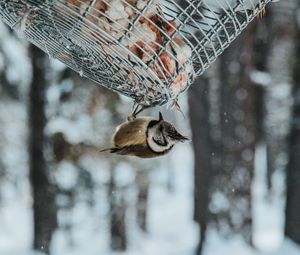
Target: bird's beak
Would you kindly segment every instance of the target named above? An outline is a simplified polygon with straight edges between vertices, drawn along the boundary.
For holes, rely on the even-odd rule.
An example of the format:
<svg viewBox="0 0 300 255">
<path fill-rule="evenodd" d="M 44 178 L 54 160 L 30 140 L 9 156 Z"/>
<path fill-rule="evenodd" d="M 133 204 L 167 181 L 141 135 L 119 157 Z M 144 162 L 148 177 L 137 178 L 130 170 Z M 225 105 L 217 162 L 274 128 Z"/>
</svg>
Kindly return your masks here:
<svg viewBox="0 0 300 255">
<path fill-rule="evenodd" d="M 158 121 L 160 122 L 164 120 L 161 112 L 159 112 L 159 120 Z"/>
<path fill-rule="evenodd" d="M 191 140 L 187 137 L 182 135 L 178 132 L 176 132 L 178 131 L 174 132 L 170 134 L 169 135 L 169 136 L 172 140 L 177 141 L 184 142 L 189 141 Z"/>
</svg>

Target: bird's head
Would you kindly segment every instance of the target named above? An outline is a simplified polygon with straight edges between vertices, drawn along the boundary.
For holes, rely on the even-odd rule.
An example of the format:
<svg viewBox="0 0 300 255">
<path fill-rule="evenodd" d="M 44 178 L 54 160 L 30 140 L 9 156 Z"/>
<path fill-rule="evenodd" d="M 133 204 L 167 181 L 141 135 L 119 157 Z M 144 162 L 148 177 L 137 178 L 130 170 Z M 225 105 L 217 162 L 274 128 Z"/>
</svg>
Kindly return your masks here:
<svg viewBox="0 0 300 255">
<path fill-rule="evenodd" d="M 172 124 L 164 120 L 162 115 L 160 111 L 158 120 L 153 120 L 149 123 L 147 137 L 147 141 L 151 149 L 156 152 L 163 152 L 163 151 L 171 149 L 171 147 L 173 147 L 175 143 L 180 142 L 184 142 L 189 140 L 188 138 L 180 134 L 175 128 Z"/>
</svg>

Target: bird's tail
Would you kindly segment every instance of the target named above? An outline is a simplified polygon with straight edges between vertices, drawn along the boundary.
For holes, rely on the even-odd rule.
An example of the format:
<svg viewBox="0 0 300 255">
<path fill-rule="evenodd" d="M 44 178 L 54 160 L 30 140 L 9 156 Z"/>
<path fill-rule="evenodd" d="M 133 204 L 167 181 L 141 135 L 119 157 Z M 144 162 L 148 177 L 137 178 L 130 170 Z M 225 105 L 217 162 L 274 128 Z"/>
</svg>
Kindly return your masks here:
<svg viewBox="0 0 300 255">
<path fill-rule="evenodd" d="M 109 148 L 101 150 L 100 152 L 106 152 L 115 153 L 121 155 L 128 155 L 129 149 L 128 151 L 128 147 L 119 148 L 115 147 L 111 147 L 113 148 Z"/>
<path fill-rule="evenodd" d="M 113 153 L 117 153 L 121 150 L 118 148 L 115 147 L 111 148 L 107 148 L 99 151 L 102 152 L 108 152 Z"/>
</svg>

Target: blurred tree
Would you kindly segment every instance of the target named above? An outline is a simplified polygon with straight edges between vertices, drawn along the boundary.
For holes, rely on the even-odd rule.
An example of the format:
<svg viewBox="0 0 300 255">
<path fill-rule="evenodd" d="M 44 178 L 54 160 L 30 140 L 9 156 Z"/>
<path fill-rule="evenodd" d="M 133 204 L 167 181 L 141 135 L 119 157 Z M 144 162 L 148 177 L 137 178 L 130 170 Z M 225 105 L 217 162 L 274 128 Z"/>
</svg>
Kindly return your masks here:
<svg viewBox="0 0 300 255">
<path fill-rule="evenodd" d="M 295 26 L 297 22 L 296 14 L 297 6 L 297 0 L 287 0 L 276 3 L 276 5 L 271 5 L 267 16 L 265 34 L 269 34 L 267 56 L 266 69 L 272 79 L 266 85 L 264 97 L 266 114 L 264 120 L 264 124 L 267 153 L 267 186 L 272 195 L 272 178 L 274 173 L 278 170 L 283 170 L 287 161 L 287 136 L 290 128 L 289 123 L 292 102 L 291 93 L 293 81 L 292 80 L 293 59 L 295 58 Z"/>
<path fill-rule="evenodd" d="M 272 22 L 272 13 L 268 5 L 266 11 L 267 14 L 261 19 L 257 22 L 256 26 L 254 48 L 254 69 L 252 73 L 252 81 L 255 85 L 256 93 L 256 104 L 257 128 L 256 132 L 257 138 L 257 142 L 265 142 L 265 138 L 266 132 L 265 127 L 266 105 L 266 86 L 268 86 L 269 81 L 268 77 L 269 77 L 267 65 L 271 47 L 273 36 L 270 32 L 270 25 Z M 264 79 L 258 78 L 253 77 L 255 74 L 259 74 L 264 77 Z"/>
<path fill-rule="evenodd" d="M 2 50 L 0 47 L 0 61 L 2 61 L 2 63 L 0 63 L 0 91 L 2 95 L 2 96 L 6 96 L 12 99 L 19 100 L 20 100 L 21 96 L 20 90 L 18 86 L 19 84 L 19 82 L 12 82 L 7 79 L 8 66 L 9 60 L 8 60 L 6 54 L 4 51 L 2 55 Z"/>
<path fill-rule="evenodd" d="M 149 187 L 150 186 L 149 171 L 147 170 L 136 171 L 136 182 L 138 190 L 137 201 L 137 219 L 138 225 L 142 231 L 147 232 L 148 228 L 148 207 Z"/>
<path fill-rule="evenodd" d="M 67 170 L 60 166 L 66 163 L 74 169 L 73 173 L 76 181 L 69 185 L 65 186 L 64 182 L 60 182 L 58 174 L 56 178 L 59 188 L 59 194 L 65 196 L 64 203 L 60 204 L 60 209 L 65 210 L 71 215 L 78 202 L 85 203 L 87 207 L 91 209 L 94 204 L 99 204 L 98 198 L 95 195 L 96 186 L 104 188 L 107 196 L 105 201 L 109 208 L 105 221 L 109 223 L 110 228 L 108 233 L 110 237 L 110 242 L 112 250 L 125 250 L 127 246 L 126 223 L 127 204 L 126 203 L 124 190 L 116 181 L 116 170 L 118 163 L 114 157 L 108 158 L 106 154 L 99 153 L 99 148 L 110 142 L 111 129 L 121 122 L 123 118 L 119 112 L 120 100 L 118 95 L 87 80 L 82 85 L 82 78 L 77 74 L 69 69 L 66 69 L 58 75 L 56 75 L 56 79 L 51 86 L 49 94 L 52 90 L 59 93 L 57 98 L 49 98 L 49 116 L 48 131 L 49 139 L 52 149 L 54 167 L 58 172 Z M 109 171 L 109 176 L 108 180 L 104 180 L 97 183 L 92 177 L 92 173 L 97 172 L 102 172 L 105 170 Z M 71 234 L 76 227 L 76 224 L 70 216 L 68 219 L 64 219 L 64 228 Z M 69 240 L 71 245 L 75 245 L 73 240 Z M 90 160 L 84 163 L 87 158 Z M 100 222 L 101 218 L 96 221 Z"/>
<path fill-rule="evenodd" d="M 254 160 L 256 136 L 256 110 L 255 106 L 256 90 L 251 80 L 250 75 L 254 67 L 254 48 L 256 24 L 252 23 L 248 28 L 224 53 L 220 59 L 220 87 L 221 99 L 220 106 L 222 139 L 220 145 L 222 149 L 221 154 L 221 167 L 219 168 L 213 181 L 213 190 L 211 206 L 216 208 L 215 212 L 211 211 L 221 231 L 242 233 L 241 234 L 250 245 L 252 241 L 251 189 L 254 166 Z M 219 201 L 223 195 L 225 200 L 222 207 Z M 223 227 L 227 225 L 227 229 Z"/>
<path fill-rule="evenodd" d="M 47 133 L 52 156 L 49 160 L 53 170 L 55 180 L 58 186 L 58 194 L 65 199 L 59 199 L 59 209 L 70 215 L 79 202 L 84 202 L 88 200 L 98 208 L 99 203 L 104 203 L 95 195 L 95 190 L 102 187 L 105 194 L 105 202 L 109 208 L 104 220 L 110 225 L 107 233 L 110 238 L 110 245 L 112 250 L 122 251 L 126 249 L 128 241 L 127 232 L 128 227 L 127 214 L 129 204 L 128 197 L 128 191 L 138 191 L 136 197 L 130 196 L 132 204 L 137 201 L 137 207 L 136 222 L 144 232 L 147 228 L 148 206 L 148 191 L 150 184 L 148 173 L 146 169 L 153 168 L 153 161 L 145 166 L 145 161 L 134 160 L 122 157 L 120 162 L 120 156 L 110 155 L 103 153 L 99 153 L 99 149 L 111 146 L 111 136 L 115 127 L 125 120 L 130 110 L 120 98 L 118 94 L 114 93 L 87 80 L 82 85 L 82 78 L 68 68 L 51 76 L 54 78 L 47 92 L 48 105 L 47 112 L 48 116 Z M 124 171 L 119 165 L 126 162 L 132 169 L 144 169 L 136 175 L 136 180 L 125 184 L 126 180 L 119 181 L 119 171 Z M 62 167 L 66 163 L 74 169 L 76 182 L 64 187 L 64 181 L 60 182 L 60 175 L 67 170 Z M 68 231 L 68 236 L 72 236 L 77 224 L 71 216 L 60 221 L 60 227 Z M 92 177 L 95 173 L 107 172 L 109 178 L 95 181 Z M 76 245 L 73 240 L 69 240 L 71 245 Z M 88 157 L 88 163 L 84 163 Z M 99 218 L 97 222 L 103 220 Z"/>
<path fill-rule="evenodd" d="M 6 72 L 7 67 L 5 65 L 3 60 L 1 65 L 1 59 L 4 59 L 4 53 L 2 48 L 0 44 L 0 95 L 1 96 L 0 98 L 1 100 L 8 95 L 11 95 L 10 90 L 9 82 L 6 77 Z M 2 156 L 0 156 L 0 183 L 2 182 L 5 177 L 7 173 L 6 167 L 3 161 Z M 2 134 L 4 132 L 1 130 L 0 135 L 0 141 L 4 141 L 5 139 Z M 0 148 L 0 155 L 3 155 L 3 149 L 1 145 Z M 0 125 L 1 129 L 2 129 L 3 125 L 1 118 L 0 120 Z M 0 192 L 0 204 L 2 201 L 2 192 Z M 15 95 L 15 93 L 12 94 Z"/>
<path fill-rule="evenodd" d="M 195 161 L 194 170 L 194 218 L 199 225 L 200 229 L 200 239 L 197 250 L 197 254 L 201 254 L 205 238 L 208 221 L 208 216 L 209 194 L 212 170 L 211 163 L 211 158 L 212 156 L 211 151 L 212 143 L 210 137 L 210 127 L 209 114 L 210 110 L 208 93 L 209 89 L 209 82 L 208 77 L 204 76 L 197 79 L 189 91 L 189 113 L 192 132 L 192 140 L 194 151 L 194 157 Z"/>
<path fill-rule="evenodd" d="M 56 209 L 55 200 L 55 191 L 49 180 L 48 176 L 46 163 L 44 155 L 44 147 L 45 143 L 44 130 L 46 122 L 45 111 L 45 89 L 47 82 L 46 78 L 49 62 L 48 57 L 40 50 L 34 46 L 30 46 L 30 53 L 32 61 L 33 76 L 30 88 L 29 113 L 30 137 L 29 142 L 30 164 L 30 177 L 32 188 L 33 204 L 34 226 L 34 249 L 43 251 L 49 254 L 49 249 L 53 232 L 57 227 Z"/>
<path fill-rule="evenodd" d="M 108 198 L 110 205 L 110 224 L 111 246 L 112 250 L 119 251 L 125 251 L 127 248 L 127 233 L 126 222 L 127 206 L 126 201 L 124 195 L 125 192 L 116 185 L 115 176 L 116 175 L 115 170 L 116 165 L 111 163 L 111 174 L 108 193 L 109 194 Z"/>
<path fill-rule="evenodd" d="M 300 157 L 299 159 L 300 151 L 300 72 L 299 74 L 300 66 L 300 28 L 298 23 L 296 41 L 297 49 L 295 57 L 294 74 L 294 102 L 290 135 L 289 144 L 289 159 L 287 167 L 287 190 L 285 224 L 285 234 L 294 241 L 300 244 L 300 196 L 299 198 L 300 190 Z"/>
<path fill-rule="evenodd" d="M 108 200 L 110 204 L 110 225 L 111 245 L 111 249 L 117 251 L 125 251 L 127 248 L 127 224 L 126 220 L 127 210 L 126 192 L 127 187 L 122 187 L 116 180 L 116 176 L 117 174 L 116 169 L 118 160 L 115 156 L 111 156 L 110 161 L 110 178 L 108 192 Z M 107 106 L 111 113 L 111 126 L 115 127 L 125 120 L 123 115 L 119 113 L 118 108 L 120 104 L 120 99 L 118 95 L 114 93 L 110 94 L 114 100 L 109 100 L 109 104 Z"/>
<path fill-rule="evenodd" d="M 190 88 L 189 103 L 194 152 L 195 156 L 195 202 L 194 217 L 200 226 L 200 238 L 197 254 L 201 254 L 205 238 L 205 233 L 209 222 L 214 222 L 220 232 L 226 235 L 233 233 L 240 233 L 248 243 L 252 244 L 251 188 L 254 168 L 254 159 L 256 139 L 258 130 L 257 123 L 256 95 L 257 90 L 250 77 L 255 65 L 254 55 L 256 24 L 252 24 L 221 56 L 218 65 L 218 69 L 197 80 L 196 84 Z M 220 82 L 216 81 L 218 76 Z"/>
</svg>

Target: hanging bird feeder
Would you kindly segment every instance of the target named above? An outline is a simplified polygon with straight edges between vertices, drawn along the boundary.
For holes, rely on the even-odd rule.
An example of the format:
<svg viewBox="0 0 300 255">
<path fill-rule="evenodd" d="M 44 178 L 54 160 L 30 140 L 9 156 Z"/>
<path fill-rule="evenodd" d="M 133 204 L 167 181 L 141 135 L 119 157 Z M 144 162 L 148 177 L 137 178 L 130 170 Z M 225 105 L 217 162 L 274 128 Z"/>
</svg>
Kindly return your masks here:
<svg viewBox="0 0 300 255">
<path fill-rule="evenodd" d="M 272 0 L 150 0 L 0 0 L 0 16 L 5 22 L 31 42 L 46 52 L 52 57 L 61 61 L 81 75 L 90 79 L 108 88 L 130 97 L 139 105 L 146 107 L 158 105 L 176 101 L 178 96 L 191 85 L 196 76 L 201 75 L 255 17 L 264 9 L 266 4 Z"/>
</svg>

